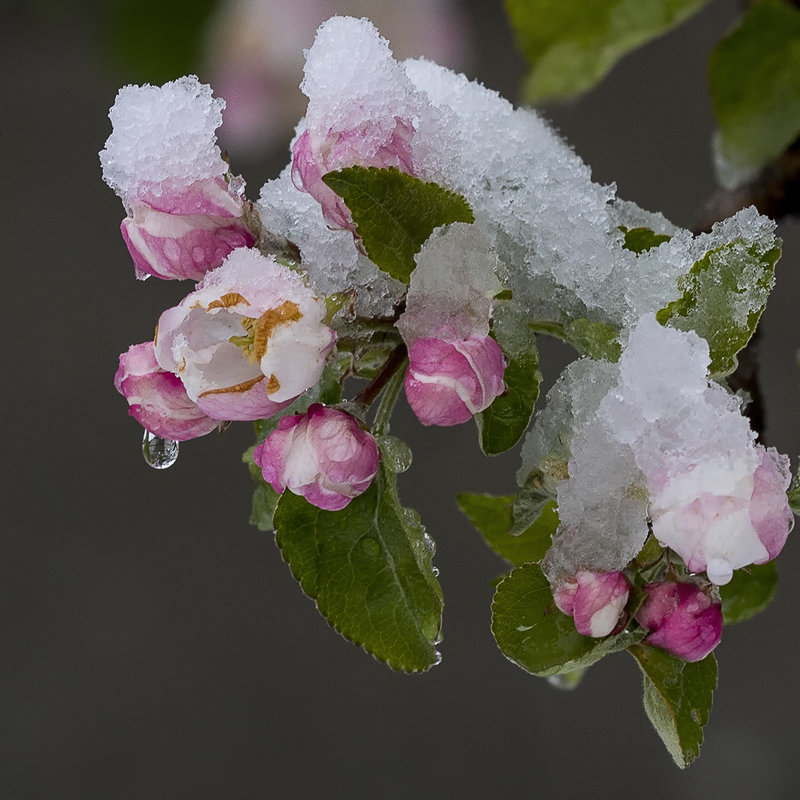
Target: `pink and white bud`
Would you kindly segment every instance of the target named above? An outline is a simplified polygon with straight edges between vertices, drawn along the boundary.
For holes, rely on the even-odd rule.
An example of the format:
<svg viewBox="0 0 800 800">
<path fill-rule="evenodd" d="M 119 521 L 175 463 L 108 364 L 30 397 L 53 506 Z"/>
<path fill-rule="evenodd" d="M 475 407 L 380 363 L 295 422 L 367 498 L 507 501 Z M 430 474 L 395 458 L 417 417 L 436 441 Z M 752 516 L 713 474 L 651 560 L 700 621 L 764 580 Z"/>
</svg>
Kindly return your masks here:
<svg viewBox="0 0 800 800">
<path fill-rule="evenodd" d="M 150 203 L 138 198 L 130 203 L 131 215 L 125 218 L 121 225 L 122 236 L 133 259 L 136 275 L 140 280 L 152 276 L 164 279 L 185 279 L 200 280 L 207 271 L 219 266 L 234 249 L 253 246 L 255 237 L 243 220 L 243 199 L 229 191 L 226 181 L 221 177 L 197 182 L 178 195 L 166 193 L 150 198 Z"/>
<path fill-rule="evenodd" d="M 366 167 L 396 167 L 403 173 L 415 174 L 412 140 L 416 131 L 413 121 L 428 102 L 413 86 L 402 67 L 395 61 L 387 42 L 368 21 L 345 17 L 333 17 L 320 26 L 313 45 L 306 54 L 305 76 L 301 88 L 309 99 L 304 129 L 293 145 L 292 179 L 297 188 L 310 194 L 320 203 L 325 218 L 330 226 L 355 231 L 351 216 L 345 204 L 321 179 L 328 172 L 356 165 Z"/>
<path fill-rule="evenodd" d="M 307 192 L 319 202 L 325 219 L 332 228 L 356 230 L 349 211 L 343 200 L 324 183 L 321 177 L 329 172 L 353 166 L 388 168 L 395 167 L 407 174 L 414 174 L 411 140 L 415 131 L 411 122 L 395 117 L 395 124 L 390 132 L 383 132 L 379 126 L 369 122 L 362 124 L 359 128 L 338 133 L 329 132 L 323 137 L 306 129 L 292 146 L 292 180 L 297 189 Z"/>
<path fill-rule="evenodd" d="M 278 493 L 288 489 L 295 494 L 303 496 L 310 503 L 325 510 L 333 511 L 342 509 L 354 498 L 366 491 L 377 473 L 379 452 L 375 439 L 351 416 L 343 412 L 314 403 L 305 414 L 283 417 L 274 431 L 253 452 L 254 461 L 261 467 L 264 478 Z"/>
<path fill-rule="evenodd" d="M 575 576 L 561 583 L 554 592 L 554 599 L 557 607 L 564 613 L 573 617 L 577 631 L 583 635 L 594 637 L 603 637 L 612 633 L 617 626 L 622 612 L 627 602 L 629 594 L 629 583 L 622 572 L 598 573 L 580 570 Z"/>
<path fill-rule="evenodd" d="M 219 421 L 209 417 L 198 408 L 197 404 L 190 400 L 179 378 L 173 374 L 162 370 L 156 360 L 152 341 L 130 346 L 127 352 L 120 355 L 118 369 L 114 377 L 114 385 L 129 403 L 129 413 L 147 430 L 161 438 L 182 441 L 202 436 L 217 428 Z"/>
<path fill-rule="evenodd" d="M 505 389 L 503 378 L 505 367 L 503 352 L 495 340 L 488 336 L 453 341 L 437 338 L 418 338 L 409 346 L 409 364 L 405 379 L 405 393 L 410 406 L 422 424 L 448 426 L 462 423 L 489 406 Z"/>
<path fill-rule="evenodd" d="M 714 649 L 720 641 L 723 622 L 721 604 L 715 601 L 695 583 L 658 582 L 645 586 L 647 597 L 636 614 L 636 620 L 650 632 L 646 640 L 648 644 L 664 649 L 690 662 L 700 661 Z"/>
<path fill-rule="evenodd" d="M 198 287 L 179 304 L 161 314 L 155 346 L 156 359 L 162 368 L 179 376 L 189 397 L 211 418 L 223 420 L 251 420 L 270 417 L 318 381 L 336 335 L 324 322 L 327 309 L 298 274 L 278 264 L 273 256 L 263 256 L 258 250 L 241 248 L 232 252 L 220 267 L 207 273 Z"/>
</svg>

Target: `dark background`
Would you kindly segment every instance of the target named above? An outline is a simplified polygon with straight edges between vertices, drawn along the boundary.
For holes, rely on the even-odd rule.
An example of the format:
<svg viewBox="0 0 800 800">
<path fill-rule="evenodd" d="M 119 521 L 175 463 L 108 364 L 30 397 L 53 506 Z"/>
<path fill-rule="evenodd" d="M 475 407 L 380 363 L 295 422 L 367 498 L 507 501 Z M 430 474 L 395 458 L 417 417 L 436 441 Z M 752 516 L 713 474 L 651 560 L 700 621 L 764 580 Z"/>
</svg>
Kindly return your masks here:
<svg viewBox="0 0 800 800">
<path fill-rule="evenodd" d="M 677 770 L 644 716 L 638 667 L 623 653 L 594 666 L 576 692 L 564 693 L 521 671 L 501 656 L 489 632 L 490 581 L 504 569 L 454 507 L 457 491 L 513 491 L 517 452 L 489 461 L 479 455 L 474 428 L 422 430 L 402 408 L 393 431 L 411 442 L 416 462 L 399 484 L 404 501 L 419 510 L 438 546 L 437 560 L 446 599 L 443 663 L 424 676 L 399 676 L 335 634 L 296 585 L 271 538 L 247 525 L 252 485 L 239 454 L 252 442 L 249 424 L 184 445 L 177 465 L 161 474 L 146 467 L 139 452 L 140 431 L 111 385 L 119 352 L 149 336 L 160 311 L 184 295 L 186 285 L 137 281 L 117 229 L 124 210 L 102 181 L 97 156 L 110 129 L 106 114 L 124 77 L 108 58 L 97 16 L 87 4 L 38 8 L 8 1 L 0 6 L 2 297 L 3 441 L 0 678 L 0 797 L 131 800 L 230 798 L 479 798 L 500 796 L 654 798 L 791 798 L 800 784 L 798 753 L 798 547 L 792 535 L 778 563 L 782 579 L 774 605 L 757 620 L 727 629 L 718 651 L 720 681 L 701 759 L 686 772 Z M 714 187 L 708 146 L 712 123 L 705 78 L 708 51 L 740 10 L 736 0 L 718 0 L 673 33 L 628 57 L 601 86 L 578 102 L 547 112 L 602 181 L 617 181 L 620 195 L 688 226 Z M 800 449 L 796 307 L 800 245 L 797 223 L 781 226 L 786 243 L 775 293 L 763 319 L 763 383 L 767 398 L 768 442 L 794 457 Z M 464 7 L 475 38 L 471 75 L 513 98 L 521 71 L 498 1 Z M 250 197 L 286 158 L 275 163 L 233 162 L 248 180 Z M 567 354 L 549 346 L 543 364 L 549 386 Z"/>
</svg>

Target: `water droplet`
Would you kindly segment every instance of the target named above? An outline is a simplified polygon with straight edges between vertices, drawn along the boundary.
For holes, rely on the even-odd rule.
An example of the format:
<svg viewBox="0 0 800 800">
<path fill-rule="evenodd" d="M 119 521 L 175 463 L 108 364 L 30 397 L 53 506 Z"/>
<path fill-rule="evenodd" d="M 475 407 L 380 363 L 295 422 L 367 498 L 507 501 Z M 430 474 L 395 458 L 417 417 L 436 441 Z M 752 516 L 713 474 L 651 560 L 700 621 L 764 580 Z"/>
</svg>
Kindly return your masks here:
<svg viewBox="0 0 800 800">
<path fill-rule="evenodd" d="M 379 438 L 379 443 L 385 465 L 394 473 L 402 473 L 410 468 L 412 461 L 412 453 L 408 445 L 400 438 L 390 435 L 386 435 Z"/>
<path fill-rule="evenodd" d="M 437 567 L 433 566 L 432 568 L 432 572 L 435 577 L 438 577 L 440 573 L 439 569 Z"/>
<path fill-rule="evenodd" d="M 436 652 L 435 650 L 435 660 L 433 666 L 438 666 L 442 661 L 442 657 L 441 653 L 437 650 Z"/>
<path fill-rule="evenodd" d="M 176 462 L 179 452 L 179 442 L 168 439 L 164 439 L 146 430 L 145 429 L 142 444 L 142 453 L 147 464 L 155 469 L 162 470 L 170 467 Z"/>
<path fill-rule="evenodd" d="M 440 616 L 437 614 L 432 614 L 424 618 L 422 622 L 422 632 L 425 637 L 430 640 L 441 641 L 437 638 L 441 635 Z"/>
<path fill-rule="evenodd" d="M 550 685 L 558 689 L 567 691 L 575 689 L 580 683 L 586 670 L 584 669 L 579 669 L 571 672 L 548 676 L 547 680 Z"/>
<path fill-rule="evenodd" d="M 363 552 L 370 557 L 377 557 L 381 551 L 381 547 L 378 541 L 370 537 L 364 537 L 360 542 Z"/>
</svg>

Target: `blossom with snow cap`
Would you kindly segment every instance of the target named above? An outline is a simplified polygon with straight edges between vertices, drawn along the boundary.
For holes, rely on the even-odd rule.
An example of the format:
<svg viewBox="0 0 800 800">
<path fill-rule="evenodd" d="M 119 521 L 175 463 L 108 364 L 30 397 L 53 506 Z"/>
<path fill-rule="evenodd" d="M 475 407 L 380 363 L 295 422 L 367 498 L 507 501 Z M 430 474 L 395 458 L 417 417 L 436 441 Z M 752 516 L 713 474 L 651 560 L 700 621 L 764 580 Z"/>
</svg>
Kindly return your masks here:
<svg viewBox="0 0 800 800">
<path fill-rule="evenodd" d="M 486 236 L 470 224 L 456 223 L 436 230 L 418 253 L 406 298 L 406 308 L 396 324 L 409 350 L 409 364 L 405 379 L 405 390 L 409 405 L 423 424 L 448 426 L 462 423 L 486 408 L 504 391 L 505 358 L 502 349 L 489 334 L 494 298 L 503 287 L 497 276 L 498 260 Z"/>
<path fill-rule="evenodd" d="M 156 360 L 153 341 L 130 346 L 127 352 L 120 355 L 118 369 L 114 377 L 114 385 L 129 403 L 129 413 L 147 430 L 161 438 L 182 441 L 202 436 L 216 429 L 220 421 L 207 417 L 188 396 L 183 385 L 177 376 L 160 368 Z"/>
<path fill-rule="evenodd" d="M 321 179 L 328 172 L 356 165 L 366 167 L 395 167 L 404 173 L 415 174 L 412 140 L 415 133 L 414 121 L 426 101 L 414 88 L 401 66 L 394 60 L 388 43 L 368 21 L 345 17 L 333 17 L 319 27 L 314 44 L 307 53 L 304 79 L 300 86 L 309 99 L 304 128 L 292 146 L 292 177 L 296 187 L 311 194 L 320 204 L 326 221 L 333 227 L 354 230 L 352 218 L 344 202 Z"/>
<path fill-rule="evenodd" d="M 143 279 L 151 275 L 166 279 L 199 279 L 210 269 L 217 267 L 233 249 L 254 245 L 255 237 L 244 221 L 243 181 L 228 177 L 228 166 L 222 158 L 214 132 L 221 123 L 224 100 L 212 98 L 210 87 L 189 76 L 160 86 L 127 86 L 120 90 L 110 113 L 113 129 L 100 156 L 105 180 L 121 197 L 128 213 L 121 226 L 122 235 L 132 257 L 137 277 Z"/>
<path fill-rule="evenodd" d="M 583 635 L 594 637 L 603 637 L 612 633 L 617 626 L 622 612 L 627 602 L 629 594 L 629 583 L 622 572 L 598 573 L 582 570 L 573 577 L 562 582 L 554 592 L 554 600 L 559 610 L 568 615 L 573 616 L 576 630 Z"/>
<path fill-rule="evenodd" d="M 703 660 L 720 642 L 723 622 L 721 604 L 713 599 L 697 584 L 685 582 L 659 582 L 645 585 L 646 599 L 636 614 L 636 620 L 644 627 L 650 630 L 646 640 L 648 644 L 664 649 L 690 662 Z"/>
<path fill-rule="evenodd" d="M 197 288 L 178 305 L 164 312 L 159 321 L 155 347 L 156 358 L 162 368 L 179 376 L 189 397 L 210 417 L 222 420 L 253 420 L 271 416 L 317 382 L 335 338 L 334 332 L 324 323 L 326 308 L 298 274 L 278 264 L 273 256 L 264 256 L 254 249 L 237 249 L 218 268 L 207 273 Z"/>
<path fill-rule="evenodd" d="M 652 314 L 643 316 L 632 330 L 618 365 L 585 362 L 568 370 L 577 379 L 571 389 L 572 417 L 581 419 L 571 435 L 567 477 L 557 488 L 560 528 L 545 559 L 545 571 L 552 580 L 562 573 L 571 574 L 580 567 L 604 572 L 623 568 L 643 546 L 649 524 L 658 541 L 678 554 L 691 572 L 706 572 L 710 581 L 720 586 L 730 581 L 734 570 L 753 564 L 762 564 L 778 555 L 794 523 L 786 494 L 790 479 L 788 458 L 758 444 L 736 396 L 708 378 L 709 350 L 707 342 L 694 333 L 661 326 Z M 554 438 L 536 431 L 531 442 Z"/>
<path fill-rule="evenodd" d="M 280 420 L 276 429 L 255 449 L 253 456 L 255 463 L 261 467 L 264 478 L 278 493 L 288 489 L 319 508 L 334 511 L 344 508 L 354 498 L 366 491 L 377 473 L 379 458 L 379 451 L 375 440 L 350 414 L 319 404 L 312 404 L 306 414 L 285 416 Z"/>
</svg>

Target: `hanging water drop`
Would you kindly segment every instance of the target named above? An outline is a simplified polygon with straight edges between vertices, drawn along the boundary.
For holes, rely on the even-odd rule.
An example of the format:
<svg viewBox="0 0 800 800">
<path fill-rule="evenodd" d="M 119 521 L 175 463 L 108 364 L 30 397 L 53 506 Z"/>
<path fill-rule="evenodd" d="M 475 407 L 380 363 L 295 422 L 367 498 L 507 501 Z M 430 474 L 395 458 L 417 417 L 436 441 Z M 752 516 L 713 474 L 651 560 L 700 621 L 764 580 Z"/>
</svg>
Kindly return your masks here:
<svg viewBox="0 0 800 800">
<path fill-rule="evenodd" d="M 412 458 L 412 453 L 408 445 L 401 439 L 392 435 L 385 435 L 378 438 L 378 442 L 380 446 L 385 465 L 394 473 L 400 473 L 404 472 L 411 466 Z"/>
<path fill-rule="evenodd" d="M 147 464 L 155 469 L 161 470 L 171 467 L 177 460 L 179 453 L 179 442 L 168 439 L 164 439 L 146 430 L 145 429 L 142 444 L 142 453 Z"/>
</svg>

